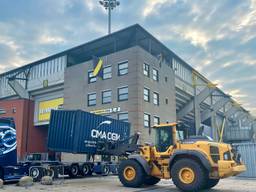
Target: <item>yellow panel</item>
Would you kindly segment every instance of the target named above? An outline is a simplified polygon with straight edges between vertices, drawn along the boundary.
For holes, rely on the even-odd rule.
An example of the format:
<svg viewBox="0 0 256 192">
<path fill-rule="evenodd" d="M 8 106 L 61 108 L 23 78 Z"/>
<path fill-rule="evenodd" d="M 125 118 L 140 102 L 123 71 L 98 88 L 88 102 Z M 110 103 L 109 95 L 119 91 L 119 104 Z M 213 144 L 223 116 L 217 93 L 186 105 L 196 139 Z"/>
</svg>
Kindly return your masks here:
<svg viewBox="0 0 256 192">
<path fill-rule="evenodd" d="M 38 119 L 40 122 L 44 121 L 48 121 L 50 118 L 50 114 L 51 110 L 55 109 L 53 110 L 59 109 L 60 106 L 63 105 L 64 101 L 64 98 L 58 98 L 56 99 L 55 99 L 39 102 L 39 108 Z"/>
<path fill-rule="evenodd" d="M 169 126 L 175 126 L 178 124 L 175 122 L 171 122 L 173 123 L 162 123 L 158 125 L 154 125 L 153 128 L 159 128 Z"/>
</svg>

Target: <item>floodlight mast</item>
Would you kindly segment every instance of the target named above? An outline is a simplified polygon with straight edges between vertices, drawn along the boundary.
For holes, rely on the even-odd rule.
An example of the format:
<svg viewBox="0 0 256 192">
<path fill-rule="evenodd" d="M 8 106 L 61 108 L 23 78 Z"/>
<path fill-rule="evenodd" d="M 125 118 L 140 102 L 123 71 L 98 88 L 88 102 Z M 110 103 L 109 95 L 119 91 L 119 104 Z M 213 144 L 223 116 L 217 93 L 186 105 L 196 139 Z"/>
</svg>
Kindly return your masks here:
<svg viewBox="0 0 256 192">
<path fill-rule="evenodd" d="M 101 4 L 99 5 L 102 5 L 107 11 L 108 9 L 108 34 L 111 34 L 111 11 L 116 7 L 120 5 L 120 2 L 116 0 L 102 0 L 98 2 Z"/>
</svg>

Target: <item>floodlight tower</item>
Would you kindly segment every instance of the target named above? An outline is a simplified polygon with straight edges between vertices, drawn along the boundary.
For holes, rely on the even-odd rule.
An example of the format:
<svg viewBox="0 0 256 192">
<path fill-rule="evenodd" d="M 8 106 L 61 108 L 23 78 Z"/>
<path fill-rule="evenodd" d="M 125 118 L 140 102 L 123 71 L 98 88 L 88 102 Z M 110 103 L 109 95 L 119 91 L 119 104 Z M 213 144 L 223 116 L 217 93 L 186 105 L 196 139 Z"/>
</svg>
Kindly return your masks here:
<svg viewBox="0 0 256 192">
<path fill-rule="evenodd" d="M 116 0 L 102 0 L 98 2 L 101 4 L 107 11 L 108 9 L 108 34 L 112 33 L 111 32 L 111 11 L 116 7 L 120 5 L 120 2 Z"/>
</svg>

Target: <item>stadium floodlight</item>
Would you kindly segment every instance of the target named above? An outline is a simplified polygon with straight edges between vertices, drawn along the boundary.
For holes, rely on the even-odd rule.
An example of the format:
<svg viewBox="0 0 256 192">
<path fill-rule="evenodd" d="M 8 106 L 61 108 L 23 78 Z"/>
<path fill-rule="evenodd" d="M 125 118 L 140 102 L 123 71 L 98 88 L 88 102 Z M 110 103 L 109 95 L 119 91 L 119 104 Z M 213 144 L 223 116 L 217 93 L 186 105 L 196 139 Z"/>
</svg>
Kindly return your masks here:
<svg viewBox="0 0 256 192">
<path fill-rule="evenodd" d="M 111 31 L 111 11 L 116 7 L 120 5 L 120 2 L 116 0 L 103 0 L 99 1 L 100 5 L 102 5 L 107 11 L 108 9 L 108 32 L 110 35 Z"/>
</svg>

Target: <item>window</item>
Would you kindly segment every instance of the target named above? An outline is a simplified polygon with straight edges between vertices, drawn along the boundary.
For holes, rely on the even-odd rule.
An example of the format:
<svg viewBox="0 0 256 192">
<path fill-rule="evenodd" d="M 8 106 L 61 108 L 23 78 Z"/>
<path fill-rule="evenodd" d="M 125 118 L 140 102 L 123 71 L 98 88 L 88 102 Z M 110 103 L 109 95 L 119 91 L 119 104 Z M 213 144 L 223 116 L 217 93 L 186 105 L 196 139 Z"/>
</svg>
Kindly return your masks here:
<svg viewBox="0 0 256 192">
<path fill-rule="evenodd" d="M 111 103 L 112 97 L 112 91 L 110 90 L 106 91 L 103 91 L 102 94 L 102 104 L 104 104 Z"/>
<path fill-rule="evenodd" d="M 158 81 L 159 81 L 159 73 L 157 69 L 153 69 L 153 80 Z"/>
<path fill-rule="evenodd" d="M 118 120 L 119 120 L 123 121 L 128 122 L 128 113 L 121 113 L 119 114 L 118 115 Z"/>
<path fill-rule="evenodd" d="M 149 128 L 150 126 L 150 115 L 146 113 L 144 113 L 144 127 L 145 127 Z"/>
<path fill-rule="evenodd" d="M 128 73 L 128 61 L 120 63 L 118 65 L 118 74 L 119 76 L 124 75 Z"/>
<path fill-rule="evenodd" d="M 89 71 L 88 74 L 88 83 L 91 83 L 96 82 L 97 79 L 98 78 L 93 75 L 93 71 Z"/>
<path fill-rule="evenodd" d="M 106 67 L 104 67 L 103 70 L 103 79 L 108 79 L 112 78 L 112 67 L 110 66 Z"/>
<path fill-rule="evenodd" d="M 169 81 L 168 80 L 167 76 L 166 78 L 165 76 L 165 82 Z"/>
<path fill-rule="evenodd" d="M 153 101 L 154 105 L 159 105 L 159 94 L 155 92 L 153 94 Z"/>
<path fill-rule="evenodd" d="M 96 105 L 96 93 L 92 93 L 88 94 L 88 106 L 92 106 Z"/>
<path fill-rule="evenodd" d="M 159 125 L 160 123 L 160 117 L 154 116 L 154 125 Z"/>
<path fill-rule="evenodd" d="M 149 102 L 150 100 L 150 90 L 149 89 L 144 87 L 144 101 Z"/>
<path fill-rule="evenodd" d="M 128 87 L 121 87 L 123 88 L 118 88 L 118 101 L 121 101 L 128 100 Z"/>
<path fill-rule="evenodd" d="M 168 98 L 165 99 L 165 104 L 168 104 Z"/>
<path fill-rule="evenodd" d="M 148 64 L 144 63 L 143 66 L 143 72 L 145 76 L 149 77 L 150 75 L 150 70 L 148 69 L 150 69 Z"/>
</svg>

